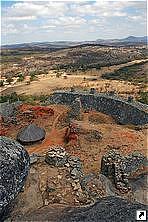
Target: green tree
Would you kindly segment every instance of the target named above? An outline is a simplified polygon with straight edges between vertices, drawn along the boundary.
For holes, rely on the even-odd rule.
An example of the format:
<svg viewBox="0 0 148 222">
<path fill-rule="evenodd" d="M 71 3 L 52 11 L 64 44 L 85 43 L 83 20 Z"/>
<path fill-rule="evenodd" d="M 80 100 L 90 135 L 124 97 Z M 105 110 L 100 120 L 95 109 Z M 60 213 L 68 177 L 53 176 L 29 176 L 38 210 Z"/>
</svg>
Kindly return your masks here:
<svg viewBox="0 0 148 222">
<path fill-rule="evenodd" d="M 2 79 L 0 82 L 0 87 L 4 86 L 4 81 Z"/>
<path fill-rule="evenodd" d="M 145 104 L 148 104 L 148 92 L 140 92 L 140 99 L 139 97 L 138 101 Z"/>
<path fill-rule="evenodd" d="M 35 71 L 31 71 L 33 72 L 30 72 L 30 81 L 33 81 L 37 80 L 36 72 Z"/>
<path fill-rule="evenodd" d="M 18 76 L 18 82 L 22 82 L 25 78 L 23 74 L 21 72 Z"/>
</svg>

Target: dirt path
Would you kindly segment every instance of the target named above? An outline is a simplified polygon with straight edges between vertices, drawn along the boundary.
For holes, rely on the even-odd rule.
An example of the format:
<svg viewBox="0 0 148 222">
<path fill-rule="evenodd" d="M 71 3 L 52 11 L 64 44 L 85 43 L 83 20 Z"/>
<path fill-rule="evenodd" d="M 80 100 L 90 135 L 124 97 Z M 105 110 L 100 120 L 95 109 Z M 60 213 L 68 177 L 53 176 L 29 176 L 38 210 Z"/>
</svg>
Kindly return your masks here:
<svg viewBox="0 0 148 222">
<path fill-rule="evenodd" d="M 51 131 L 50 131 L 47 136 L 46 134 L 46 139 L 44 140 L 42 144 L 39 144 L 35 146 L 27 148 L 27 150 L 29 154 L 34 153 L 43 153 L 48 150 L 50 146 L 55 145 L 63 145 L 64 143 L 64 137 L 66 129 L 67 128 L 64 128 L 60 130 L 56 128 L 58 122 L 60 118 L 63 114 L 64 113 L 60 113 L 55 119 L 52 125 Z"/>
</svg>

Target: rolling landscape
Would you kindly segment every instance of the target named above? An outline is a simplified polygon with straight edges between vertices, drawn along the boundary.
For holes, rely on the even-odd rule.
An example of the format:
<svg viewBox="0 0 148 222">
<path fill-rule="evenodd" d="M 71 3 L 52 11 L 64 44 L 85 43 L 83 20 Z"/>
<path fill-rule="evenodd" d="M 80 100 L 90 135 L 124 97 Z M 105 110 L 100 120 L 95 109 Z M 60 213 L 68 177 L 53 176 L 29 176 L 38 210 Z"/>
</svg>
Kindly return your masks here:
<svg viewBox="0 0 148 222">
<path fill-rule="evenodd" d="M 145 3 L 138 2 L 127 3 L 107 2 L 100 5 L 96 2 L 75 3 L 43 2 L 21 2 L 2 3 L 2 24 L 5 32 L 1 48 L 0 91 L 0 135 L 1 139 L 0 158 L 0 222 L 46 222 L 122 222 L 139 220 L 147 221 L 146 211 L 148 202 L 147 197 L 147 148 L 148 100 L 147 75 L 148 70 L 147 37 L 143 26 L 134 25 L 137 18 L 141 21 L 140 15 L 144 15 Z M 116 25 L 117 18 L 123 29 L 121 34 L 120 26 L 115 26 L 120 30 L 120 35 L 113 30 L 111 24 Z M 96 30 L 106 30 L 107 35 L 101 33 Z M 124 20 L 131 30 L 125 29 Z M 75 29 L 79 31 L 80 38 L 75 33 Z M 129 31 L 125 35 L 124 29 Z M 96 15 L 99 10 L 100 16 Z M 102 24 L 98 23 L 101 18 Z M 91 29 L 94 24 L 95 30 Z M 54 36 L 51 35 L 54 29 Z M 5 23 L 7 27 L 5 31 Z"/>
</svg>

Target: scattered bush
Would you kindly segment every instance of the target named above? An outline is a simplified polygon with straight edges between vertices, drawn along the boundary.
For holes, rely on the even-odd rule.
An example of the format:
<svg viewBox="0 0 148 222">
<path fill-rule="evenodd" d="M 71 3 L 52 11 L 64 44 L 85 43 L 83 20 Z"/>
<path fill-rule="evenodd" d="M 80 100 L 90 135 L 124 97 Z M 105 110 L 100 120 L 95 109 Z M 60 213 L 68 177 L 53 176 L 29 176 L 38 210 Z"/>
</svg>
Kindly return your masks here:
<svg viewBox="0 0 148 222">
<path fill-rule="evenodd" d="M 4 86 L 4 81 L 2 79 L 0 82 L 0 87 Z"/>
<path fill-rule="evenodd" d="M 18 82 L 22 82 L 25 78 L 23 74 L 21 72 L 18 76 Z"/>
<path fill-rule="evenodd" d="M 138 100 L 140 102 L 148 105 L 148 92 L 140 92 L 140 95 L 138 96 L 140 96 Z"/>
</svg>

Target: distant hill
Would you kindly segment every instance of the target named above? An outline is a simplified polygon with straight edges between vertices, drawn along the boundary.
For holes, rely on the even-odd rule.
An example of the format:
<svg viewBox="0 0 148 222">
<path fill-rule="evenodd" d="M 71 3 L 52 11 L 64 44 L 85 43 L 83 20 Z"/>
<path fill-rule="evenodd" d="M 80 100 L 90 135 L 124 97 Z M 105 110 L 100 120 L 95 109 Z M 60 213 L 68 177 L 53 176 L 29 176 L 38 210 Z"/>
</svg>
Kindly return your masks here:
<svg viewBox="0 0 148 222">
<path fill-rule="evenodd" d="M 130 44 L 134 45 L 143 44 L 147 44 L 148 38 L 147 36 L 140 37 L 130 36 L 129 37 L 121 39 L 109 39 L 105 40 L 101 39 L 96 40 L 97 43 L 102 44 L 109 45 L 107 44 L 112 45 L 132 45 Z"/>
<path fill-rule="evenodd" d="M 0 48 L 3 49 L 22 49 L 39 50 L 59 49 L 66 48 L 83 45 L 87 45 L 85 44 L 92 45 L 96 44 L 105 45 L 116 46 L 132 45 L 136 45 L 147 44 L 148 37 L 146 36 L 141 37 L 129 36 L 129 37 L 121 39 L 108 39 L 106 40 L 102 39 L 98 39 L 95 41 L 80 41 L 82 42 L 74 41 L 62 41 L 44 42 L 39 42 L 25 43 L 8 45 L 4 45 Z"/>
</svg>

